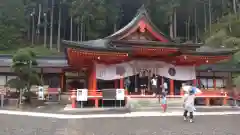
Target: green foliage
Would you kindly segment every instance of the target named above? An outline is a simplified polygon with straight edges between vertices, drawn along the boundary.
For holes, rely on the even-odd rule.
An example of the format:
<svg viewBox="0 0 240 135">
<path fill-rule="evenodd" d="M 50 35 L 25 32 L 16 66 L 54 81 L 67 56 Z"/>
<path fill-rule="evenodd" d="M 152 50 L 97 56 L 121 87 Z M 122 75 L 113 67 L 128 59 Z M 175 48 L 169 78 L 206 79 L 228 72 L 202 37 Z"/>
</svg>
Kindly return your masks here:
<svg viewBox="0 0 240 135">
<path fill-rule="evenodd" d="M 238 16 L 239 15 L 234 15 L 230 14 L 226 16 L 225 16 L 220 19 L 218 23 L 214 24 L 213 25 L 212 29 L 212 33 L 209 37 L 209 33 L 205 33 L 206 38 L 208 36 L 205 41 L 208 46 L 211 46 L 217 48 L 221 47 L 228 48 L 236 48 L 236 49 L 240 48 L 240 20 Z M 226 66 L 240 68 L 240 51 L 233 55 L 233 56 L 231 60 L 227 62 L 222 63 L 222 65 L 226 67 Z M 233 80 L 234 84 L 235 84 L 239 87 L 240 82 L 240 78 L 239 74 L 235 74 L 235 76 Z"/>
<path fill-rule="evenodd" d="M 13 48 L 20 43 L 20 42 L 22 38 L 22 34 L 25 30 L 26 26 L 24 15 L 24 5 L 22 0 L 1 0 L 0 5 L 0 48 L 2 49 L 6 49 Z"/>
<path fill-rule="evenodd" d="M 18 78 L 10 80 L 7 83 L 8 86 L 16 88 L 19 90 L 23 90 L 30 91 L 31 86 L 34 85 L 40 85 L 41 83 L 41 81 L 37 72 L 35 68 L 33 68 L 37 66 L 36 55 L 31 49 L 21 49 L 17 51 L 17 53 L 13 56 L 12 61 L 13 61 L 12 66 L 13 71 L 16 73 L 17 77 Z"/>
</svg>

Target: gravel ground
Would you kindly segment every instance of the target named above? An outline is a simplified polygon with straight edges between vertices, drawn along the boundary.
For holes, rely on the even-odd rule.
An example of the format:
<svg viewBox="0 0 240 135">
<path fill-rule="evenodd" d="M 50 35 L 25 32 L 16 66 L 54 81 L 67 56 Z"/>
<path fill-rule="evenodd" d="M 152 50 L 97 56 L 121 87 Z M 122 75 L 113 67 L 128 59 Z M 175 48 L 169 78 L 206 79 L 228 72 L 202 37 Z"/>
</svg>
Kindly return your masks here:
<svg viewBox="0 0 240 135">
<path fill-rule="evenodd" d="M 173 116 L 171 117 L 149 117 L 127 118 L 106 118 L 84 119 L 59 119 L 45 118 L 24 116 L 0 115 L 0 135 L 238 135 L 240 131 L 239 124 L 240 126 L 240 115 L 214 116 L 195 116 L 195 123 L 190 123 L 183 121 L 182 117 Z"/>
</svg>

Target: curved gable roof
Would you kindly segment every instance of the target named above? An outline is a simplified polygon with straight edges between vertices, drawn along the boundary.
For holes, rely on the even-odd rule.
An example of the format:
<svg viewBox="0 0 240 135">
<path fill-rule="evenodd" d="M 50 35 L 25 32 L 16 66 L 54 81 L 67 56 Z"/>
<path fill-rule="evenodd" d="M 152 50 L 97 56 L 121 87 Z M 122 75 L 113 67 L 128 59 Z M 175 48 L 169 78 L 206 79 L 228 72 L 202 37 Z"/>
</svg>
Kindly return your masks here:
<svg viewBox="0 0 240 135">
<path fill-rule="evenodd" d="M 139 27 L 139 23 L 144 23 L 144 25 L 147 25 L 146 29 L 150 31 L 150 32 L 156 39 L 163 40 L 166 42 L 174 42 L 171 38 L 160 31 L 151 20 L 144 5 L 138 10 L 138 11 L 135 17 L 126 25 L 122 28 L 111 35 L 105 38 L 118 39 L 120 36 L 120 38 L 133 29 L 135 29 Z"/>
</svg>

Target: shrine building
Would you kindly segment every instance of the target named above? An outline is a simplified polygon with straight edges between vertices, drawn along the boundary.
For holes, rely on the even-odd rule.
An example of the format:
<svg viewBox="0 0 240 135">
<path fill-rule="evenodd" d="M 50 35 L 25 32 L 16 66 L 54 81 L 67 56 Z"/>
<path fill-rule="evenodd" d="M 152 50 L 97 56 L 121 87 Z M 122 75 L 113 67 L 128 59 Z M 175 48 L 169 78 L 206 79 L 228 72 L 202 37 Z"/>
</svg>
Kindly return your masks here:
<svg viewBox="0 0 240 135">
<path fill-rule="evenodd" d="M 178 43 L 174 41 L 169 37 L 160 31 L 152 22 L 145 8 L 141 7 L 135 17 L 125 26 L 111 35 L 105 38 L 80 42 L 63 40 L 61 44 L 64 44 L 68 67 L 63 68 L 64 76 L 63 80 L 67 80 L 67 74 L 73 73 L 77 74 L 79 83 L 72 83 L 72 86 L 67 88 L 69 90 L 79 88 L 87 88 L 90 99 L 93 99 L 97 108 L 99 100 L 101 96 L 101 89 L 114 88 L 125 88 L 124 81 L 127 77 L 131 83 L 127 91 L 128 94 L 141 97 L 139 87 L 139 82 L 138 80 L 140 72 L 145 69 L 148 73 L 148 79 L 150 79 L 153 74 L 160 76 L 160 82 L 167 81 L 169 88 L 169 95 L 180 95 L 181 82 L 192 81 L 194 85 L 210 85 L 208 81 L 211 77 L 211 86 L 215 91 L 217 87 L 224 88 L 227 80 L 232 78 L 228 72 L 216 72 L 214 73 L 210 71 L 200 72 L 202 71 L 196 71 L 196 67 L 207 64 L 213 64 L 225 60 L 229 60 L 231 57 L 237 50 L 231 49 L 216 49 L 205 47 L 201 44 L 183 43 Z M 207 76 L 206 80 L 201 80 L 200 76 Z M 219 78 L 225 78 L 223 79 L 217 79 Z M 65 82 L 66 84 L 70 82 Z"/>
</svg>

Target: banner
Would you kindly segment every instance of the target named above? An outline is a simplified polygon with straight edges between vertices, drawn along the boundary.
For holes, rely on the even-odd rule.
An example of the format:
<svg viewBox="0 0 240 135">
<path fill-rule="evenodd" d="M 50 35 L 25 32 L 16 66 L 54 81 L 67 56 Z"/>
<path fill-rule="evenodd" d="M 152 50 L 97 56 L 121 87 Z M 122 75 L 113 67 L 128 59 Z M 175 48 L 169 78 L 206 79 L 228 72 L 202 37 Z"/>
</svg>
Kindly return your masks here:
<svg viewBox="0 0 240 135">
<path fill-rule="evenodd" d="M 159 61 L 147 61 L 133 60 L 135 61 L 126 62 L 118 64 L 108 65 L 100 64 L 96 64 L 96 75 L 97 79 L 108 80 L 112 80 L 119 79 L 123 77 L 133 76 L 134 75 L 138 74 L 143 70 L 148 72 L 151 77 L 153 73 L 154 74 L 166 77 L 175 80 L 181 80 L 183 81 L 188 80 L 192 80 L 196 79 L 196 74 L 195 67 L 193 66 L 175 66 L 171 64 L 165 62 Z"/>
<path fill-rule="evenodd" d="M 120 79 L 122 77 L 124 77 L 133 76 L 134 74 L 132 66 L 132 63 L 130 62 L 126 63 L 124 63 L 112 65 L 96 64 L 96 75 L 97 79 L 107 80 L 111 80 Z"/>
<path fill-rule="evenodd" d="M 192 80 L 196 79 L 196 71 L 194 66 L 174 66 L 167 64 L 169 65 L 165 65 L 165 67 L 164 67 L 159 70 L 158 71 L 158 75 L 163 76 L 167 78 L 175 80 L 179 80 L 183 81 Z"/>
</svg>

